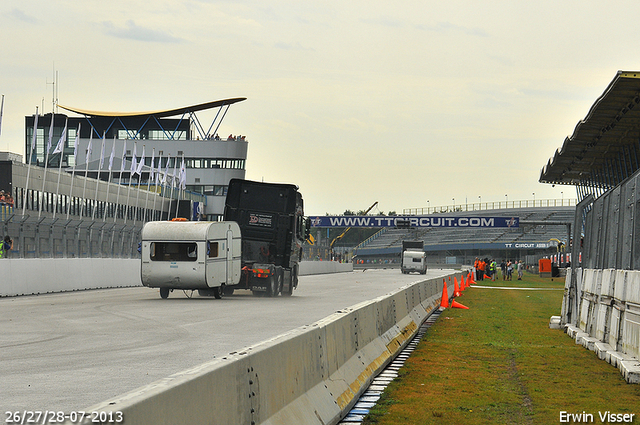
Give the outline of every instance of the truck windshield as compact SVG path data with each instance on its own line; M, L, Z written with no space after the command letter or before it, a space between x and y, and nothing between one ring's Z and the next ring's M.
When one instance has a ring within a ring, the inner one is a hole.
M197 244L194 242L152 242L150 245L150 259L153 261L197 261Z

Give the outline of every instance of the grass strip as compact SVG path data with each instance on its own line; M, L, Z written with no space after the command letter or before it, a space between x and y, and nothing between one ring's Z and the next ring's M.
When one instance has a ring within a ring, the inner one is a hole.
M549 320L552 315L560 315L564 279L549 279L526 273L522 281L481 281L482 286L557 289L536 291L482 288L468 288L456 300L470 309L447 309L427 332L394 381L388 386L379 402L366 417L363 424L420 424L559 424L561 412L593 415L594 423L601 423L598 413L635 413L634 423L640 423L640 385L626 384L618 369L597 358L594 353L578 345L561 330L548 329Z

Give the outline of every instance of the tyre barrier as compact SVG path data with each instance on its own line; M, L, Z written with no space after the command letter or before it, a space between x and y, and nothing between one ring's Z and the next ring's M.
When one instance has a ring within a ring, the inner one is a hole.
M420 325L440 304L443 287L443 277L411 283L383 296L339 311L311 325L301 327L271 339L168 377L86 409L92 412L121 413L126 425L191 423L196 424L263 425L306 424L330 425L338 423L348 412L375 377L416 334Z
M609 269L576 269L567 271L561 317L555 319L564 330L579 344L595 352L599 358L618 368L628 383L640 383L640 271ZM573 296L578 297L578 310L574 323L568 323L568 314ZM574 294L570 289L571 275L575 272L578 291Z

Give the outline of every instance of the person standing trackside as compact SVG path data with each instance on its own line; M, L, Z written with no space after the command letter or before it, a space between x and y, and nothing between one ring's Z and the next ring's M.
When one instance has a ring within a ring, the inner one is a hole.
M522 280L523 274L524 266L521 260L520 260L517 265L518 280Z
M479 270L480 268L479 276L479 280L484 280L485 273L487 265L487 263L482 259L480 259L479 264Z
M0 244L0 258L8 258L9 254L9 251L13 249L13 240L7 235L6 235L3 240Z

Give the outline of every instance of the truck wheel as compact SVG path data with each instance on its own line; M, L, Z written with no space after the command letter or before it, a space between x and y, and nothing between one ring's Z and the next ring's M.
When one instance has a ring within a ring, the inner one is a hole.
M167 299L169 295L170 289L170 288L161 287L160 290L160 295L162 299Z
M268 280L268 284L266 296L271 297L277 296L277 281L276 276L273 275L275 274L271 274Z
M292 269L290 281L288 284L288 288L287 290L283 290L282 295L288 297L292 295L295 284L295 280L297 279L297 268L293 268L295 269Z

